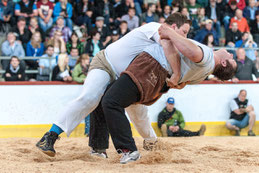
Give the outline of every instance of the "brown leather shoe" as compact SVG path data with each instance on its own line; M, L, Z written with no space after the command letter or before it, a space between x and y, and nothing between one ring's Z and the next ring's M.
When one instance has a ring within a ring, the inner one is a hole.
M203 124L202 124L199 131L197 132L199 132L199 136L203 136L206 130L206 126Z
M168 137L167 130L167 125L166 124L162 124L161 128L162 136L163 137Z

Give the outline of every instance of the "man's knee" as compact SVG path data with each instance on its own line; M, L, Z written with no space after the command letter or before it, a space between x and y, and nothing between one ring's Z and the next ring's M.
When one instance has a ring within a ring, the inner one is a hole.
M250 111L248 115L249 115L250 118L256 118L255 112L254 111Z

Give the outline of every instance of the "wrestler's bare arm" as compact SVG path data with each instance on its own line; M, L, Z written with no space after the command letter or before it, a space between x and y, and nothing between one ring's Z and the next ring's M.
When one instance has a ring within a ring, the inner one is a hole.
M203 57L203 53L200 47L195 44L191 41L184 37L178 34L172 29L165 24L164 24L160 26L159 30L159 34L161 38L162 39L166 39L170 40L177 49L186 57L192 61L196 63L201 61Z

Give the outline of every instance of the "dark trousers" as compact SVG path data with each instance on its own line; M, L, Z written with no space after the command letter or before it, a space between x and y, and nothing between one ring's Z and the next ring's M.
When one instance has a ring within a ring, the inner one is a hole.
M116 150L120 152L119 150L123 149L127 149L131 151L136 151L137 149L132 133L131 129L130 124L125 114L125 110L124 109L132 104L137 102L140 98L140 94L137 87L128 75L124 74L107 90L107 91L102 100L102 105L105 118L107 126L109 131Z
M199 134L199 132L194 132L187 130L181 129L181 128L176 132L172 132L172 131L168 129L167 132L168 136L171 137L185 137L198 136Z

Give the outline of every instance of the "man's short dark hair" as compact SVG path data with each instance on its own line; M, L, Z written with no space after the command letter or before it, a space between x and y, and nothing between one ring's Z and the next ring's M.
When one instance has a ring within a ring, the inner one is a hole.
M152 6L156 4L152 3L148 3L148 9L152 7Z
M232 79L235 74L237 66L236 68L232 66L230 62L227 59L226 61L226 65L225 67L220 64L216 65L214 70L213 75L214 75L219 79L223 81L226 80Z
M47 44L46 51L49 47L53 48L55 47L51 44L49 44L48 46Z
M172 14L165 20L165 23L170 24L168 25L176 24L178 28L179 28L186 23L190 25L191 27L192 23L191 20L190 20L184 15L178 12L176 12Z

